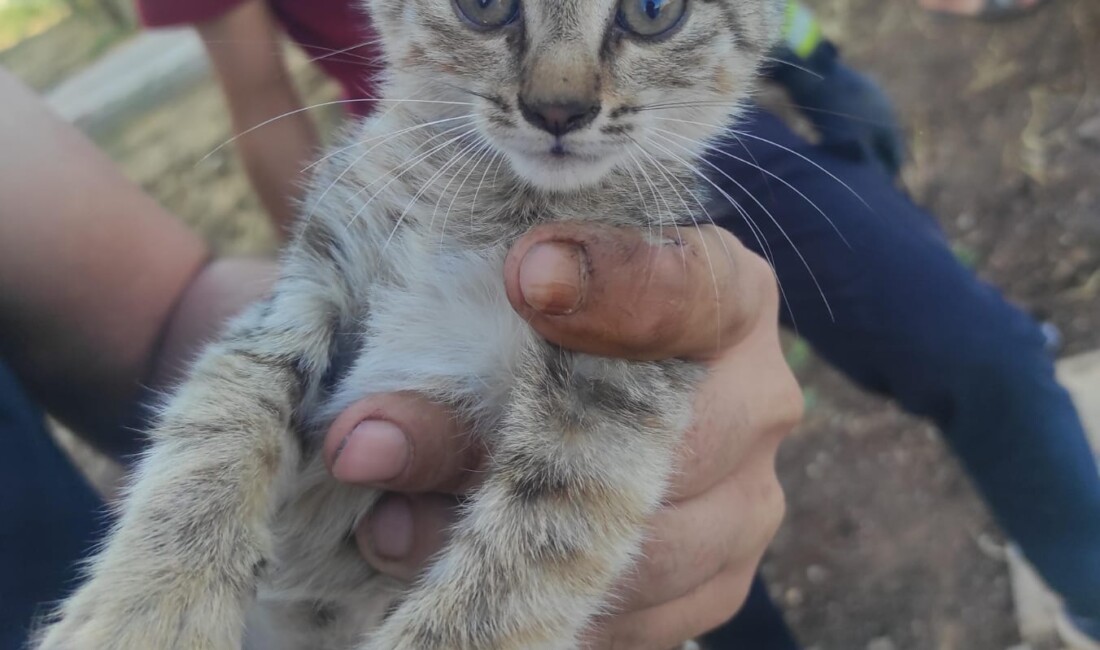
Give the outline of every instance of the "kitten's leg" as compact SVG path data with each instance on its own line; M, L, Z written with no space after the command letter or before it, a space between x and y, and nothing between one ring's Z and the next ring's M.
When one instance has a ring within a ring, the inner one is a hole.
M639 364L595 359L543 348L524 367L525 376L518 378L502 430L491 445L492 464L486 483L471 499L449 545L410 595L365 646L373 650L518 650L575 648L586 623L606 604L607 592L638 550L644 521L658 507L674 463L675 445L690 419L691 392L698 370L682 362Z
M42 631L37 647L43 650L240 650L244 613L253 598L256 578L273 546L268 526L280 480L296 469L302 451L290 432L291 419L304 393L326 370L333 327L333 305L289 285L239 318L221 342L211 347L198 361L190 378L167 405L153 433L151 449L141 462L118 524L103 550L89 563L89 580L61 608L52 623Z

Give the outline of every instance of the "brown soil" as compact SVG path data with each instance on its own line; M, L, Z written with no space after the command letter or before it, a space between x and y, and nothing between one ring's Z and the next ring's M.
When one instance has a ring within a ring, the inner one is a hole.
M993 24L933 18L903 0L833 0L816 2L831 35L844 46L850 60L879 78L897 101L909 131L913 158L904 175L908 190L940 216L960 252L1017 301L1059 324L1069 353L1100 346L1100 4L1089 0L1060 0L1025 20ZM807 647L819 650L1002 650L1018 642L997 529L932 429L876 399L863 396L814 362L798 364L811 404L806 423L784 448L779 468L789 495L790 515L765 565L771 584ZM226 252L269 252L273 240L229 146L199 164L199 160L229 136L217 89L207 86L186 95L102 142L132 177ZM329 97L313 76L305 75L313 100Z
M941 219L960 255L973 261L983 277L1001 286L1013 300L1057 324L1065 334L1066 354L1095 348L1100 342L1100 7L1089 0L1058 0L1032 16L1015 22L987 23L931 17L908 2L839 0L816 3L831 33L852 61L877 77L896 100L909 132L913 158L904 175L906 187ZM806 645L821 650L897 649L902 650L1000 650L1018 643L1005 568L999 554L1000 533L932 427L862 394L813 363L799 374L818 398L803 427L784 448L779 467L789 497L790 515L766 563L773 587Z

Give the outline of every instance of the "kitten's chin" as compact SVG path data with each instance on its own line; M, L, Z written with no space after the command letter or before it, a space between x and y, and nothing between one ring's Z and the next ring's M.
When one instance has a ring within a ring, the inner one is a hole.
M611 156L589 157L573 154L557 155L549 154L535 155L510 154L509 158L515 173L532 186L548 192L570 192L597 185L615 166L616 160Z

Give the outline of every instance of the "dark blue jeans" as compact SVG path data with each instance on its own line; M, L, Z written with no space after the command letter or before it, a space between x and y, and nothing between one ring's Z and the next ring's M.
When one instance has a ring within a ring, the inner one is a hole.
M24 393L17 379L7 366L0 362L0 479L0 650L23 650L30 622L71 589L78 577L76 564L103 535L107 521L99 498L54 443L45 427L42 413Z
M784 322L797 328L825 358L868 389L894 397L911 411L935 419L1003 526L1075 612L1100 616L1100 479L1075 411L1065 391L1056 384L1041 334L1034 322L955 261L933 219L896 190L877 168L830 156L797 138L775 117L759 112L740 123L740 141L731 138L724 151L747 162L716 154L712 162L733 180L710 168L718 185L741 204L752 227L727 203L716 202L711 214L749 246L772 261L785 293ZM100 535L104 522L97 499L46 436L39 414L22 394L13 377L0 366L0 436L5 442L0 464L0 650L19 649L32 613L45 602L61 597L74 578L73 564ZM746 607L733 622L710 637L716 650L797 650L797 646L759 580ZM780 181L751 167L756 163L790 184L829 215L847 244L809 202ZM799 156L828 168L835 180ZM863 198L856 199L840 181Z

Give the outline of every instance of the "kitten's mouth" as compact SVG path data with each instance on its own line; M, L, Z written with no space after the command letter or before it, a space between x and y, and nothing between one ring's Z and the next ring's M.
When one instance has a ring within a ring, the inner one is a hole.
M538 147L514 152L511 158L515 169L520 175L534 185L554 190L569 190L598 183L614 164L614 157L608 152L579 143L569 143L560 138L556 138L551 142Z
M566 161L570 160L591 161L597 160L600 157L590 154L586 155L577 151L575 147L568 147L563 140L558 137L551 145L540 157L549 159L555 161Z

